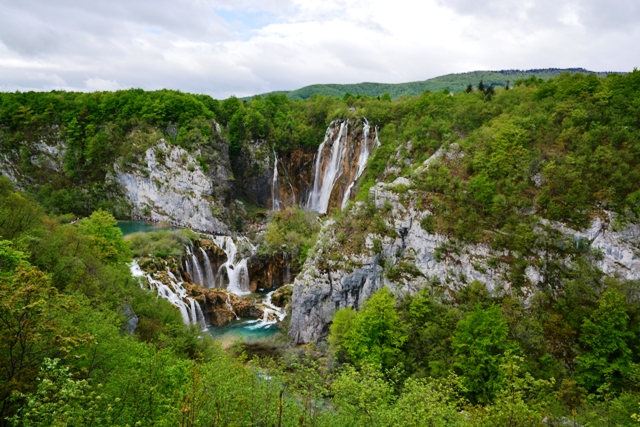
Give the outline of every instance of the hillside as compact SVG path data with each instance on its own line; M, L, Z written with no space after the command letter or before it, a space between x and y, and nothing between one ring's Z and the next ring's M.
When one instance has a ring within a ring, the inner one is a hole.
M448 89L456 94L465 90L470 83L476 88L481 80L487 86L505 87L508 81L513 85L516 80L529 78L535 76L544 80L558 76L565 72L576 73L595 74L601 78L612 72L594 72L579 68L560 69L552 68L545 69L515 70L485 71L477 71L444 75L423 81L394 84L376 83L365 82L356 84L315 84L291 91L278 91L273 93L286 93L291 99L304 100L316 94L335 97L342 97L346 93L376 97L388 93L393 100L405 96L416 96L427 90L434 92ZM245 97L246 101L252 97Z
M604 75L565 72L551 79L522 78L511 89L449 93L439 90L398 98L314 96L300 101L279 93L242 101L167 91L0 93L0 367L0 423L0 427L68 425L295 426L536 426L578 425L596 427L637 425L640 387L640 71ZM148 226L164 222L159 230L123 236L114 219L140 219ZM242 326L252 332L275 328L268 338L219 339L220 329Z

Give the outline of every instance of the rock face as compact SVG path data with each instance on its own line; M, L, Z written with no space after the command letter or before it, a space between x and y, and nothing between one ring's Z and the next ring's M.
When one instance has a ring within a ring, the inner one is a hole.
M228 233L227 225L215 217L213 213L217 205L213 196L214 188L212 181L225 182L230 178L224 168L216 170L216 176L212 178L204 173L197 160L181 147L173 146L161 139L157 144L146 150L142 165L131 165L126 171L115 166L115 179L124 189L126 195L133 207L132 214L162 221L173 221L200 230L209 230L218 234Z
M421 221L431 214L427 209L418 209L409 178L399 178L390 184L379 183L370 190L370 198L380 210L390 206L389 212L385 219L387 227L395 232L384 235L372 233L366 236L366 249L363 253L343 254L337 240L335 223L327 221L318 239L315 254L308 259L293 285L292 308L289 336L297 343L315 342L327 337L332 319L338 309L348 307L359 308L372 294L383 286L387 286L397 296L412 294L429 285L436 283L453 290L458 290L475 280L483 282L490 291L508 290L513 284L508 265L501 261L514 255L504 251L497 251L485 244L461 244L445 236L428 232L421 225ZM610 214L605 220L596 217L589 229L581 232L542 220L540 224L540 233L554 233L568 245L585 245L597 254L592 259L593 263L606 274L625 279L640 280L640 227L634 224L628 225L623 229L612 231L605 225L613 222ZM525 292L531 292L545 280L545 268L550 255L541 250L526 261L528 265L523 275ZM448 153L438 152L421 167L426 168L443 156L457 156L455 145ZM356 204L352 209L352 214L364 206Z
M250 290L253 292L260 289L272 289L284 285L292 284L292 279L297 273L297 271L291 271L289 264L289 260L284 257L287 255L268 257L261 256L256 254L248 259L248 266L250 282Z

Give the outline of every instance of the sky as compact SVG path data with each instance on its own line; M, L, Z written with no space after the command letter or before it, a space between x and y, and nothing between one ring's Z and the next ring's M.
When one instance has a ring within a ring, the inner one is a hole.
M138 88L153 90L165 88L210 95L221 100L231 95L245 96L277 90L292 90L315 83L402 82L424 80L445 74L481 70L582 67L594 71L630 71L640 66L640 0L221 0L0 0L0 91L53 90L93 91Z

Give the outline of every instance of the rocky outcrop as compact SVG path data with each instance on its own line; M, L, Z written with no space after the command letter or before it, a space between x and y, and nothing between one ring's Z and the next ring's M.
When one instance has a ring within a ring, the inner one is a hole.
M293 287L290 285L286 285L279 288L272 294L271 299L272 304L280 308L284 308L291 303L291 299L293 291Z
M507 260L515 255L505 251L494 250L487 244L462 244L445 236L426 231L421 224L432 212L418 207L411 180L399 177L393 183L379 183L370 190L370 199L380 211L390 208L385 218L386 224L392 232L384 234L369 233L366 237L365 250L354 254L345 253L337 238L340 232L331 220L325 223L313 255L308 259L293 285L292 308L289 336L297 343L310 343L326 338L332 318L338 309L349 307L358 308L377 290L386 285L398 297L414 293L427 286L438 284L446 289L458 290L475 280L485 284L490 291L499 292L510 289L513 278ZM640 227L636 224L630 224L619 230L612 230L608 225L614 222L611 214L606 214L607 218L596 218L588 230L578 231L542 220L539 229L540 234L555 233L554 239L561 240L564 246L584 246L589 248L591 262L606 274L625 279L640 280ZM522 291L532 293L545 279L545 270L550 254L540 249L524 261L528 264L524 273ZM426 168L444 156L454 158L460 155L456 146L451 146L449 152L438 151L434 158L426 161L422 168ZM351 215L364 208L361 203L352 208ZM559 260L569 264L571 259Z
M161 221L173 221L200 230L209 230L218 234L228 233L228 226L214 215L216 209L224 204L224 200L214 199L214 186L212 182L226 182L229 178L226 168L214 168L213 177L204 173L197 159L181 147L173 146L161 139L158 143L146 150L143 161L139 164L129 165L126 170L116 165L114 178L124 189L126 196L133 206L132 215L145 217Z
M293 278L298 272L290 269L290 264L286 254L280 254L273 256L267 256L256 254L248 258L248 266L250 282L250 290L254 292L261 289L273 289L283 285L291 284Z
M255 300L240 297L224 289L217 288L211 289L207 289L199 286L195 286L190 289L190 293L201 306L203 310L207 324L214 326L222 326L238 318L262 318L264 314L263 309L258 306Z

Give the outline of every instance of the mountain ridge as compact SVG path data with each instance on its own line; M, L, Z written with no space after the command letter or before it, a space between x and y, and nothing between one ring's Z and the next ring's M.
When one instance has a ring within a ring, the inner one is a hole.
M594 74L600 77L604 77L609 74L625 74L624 72L610 71L592 71L578 67L573 68L541 68L522 70L517 69L501 70L481 70L459 73L452 73L425 80L401 83L387 83L365 82L350 84L314 84L290 91L276 91L240 98L242 100L249 100L256 96L264 97L270 94L286 94L292 100L303 100L317 94L328 96L342 97L347 93L354 95L381 96L388 92L393 100L405 96L416 96L427 90L435 92L447 89L455 93L459 93L465 90L469 84L476 87L482 79L484 86L496 86L505 87L508 81L512 85L516 80L529 78L533 76L546 80L567 72L572 73Z

